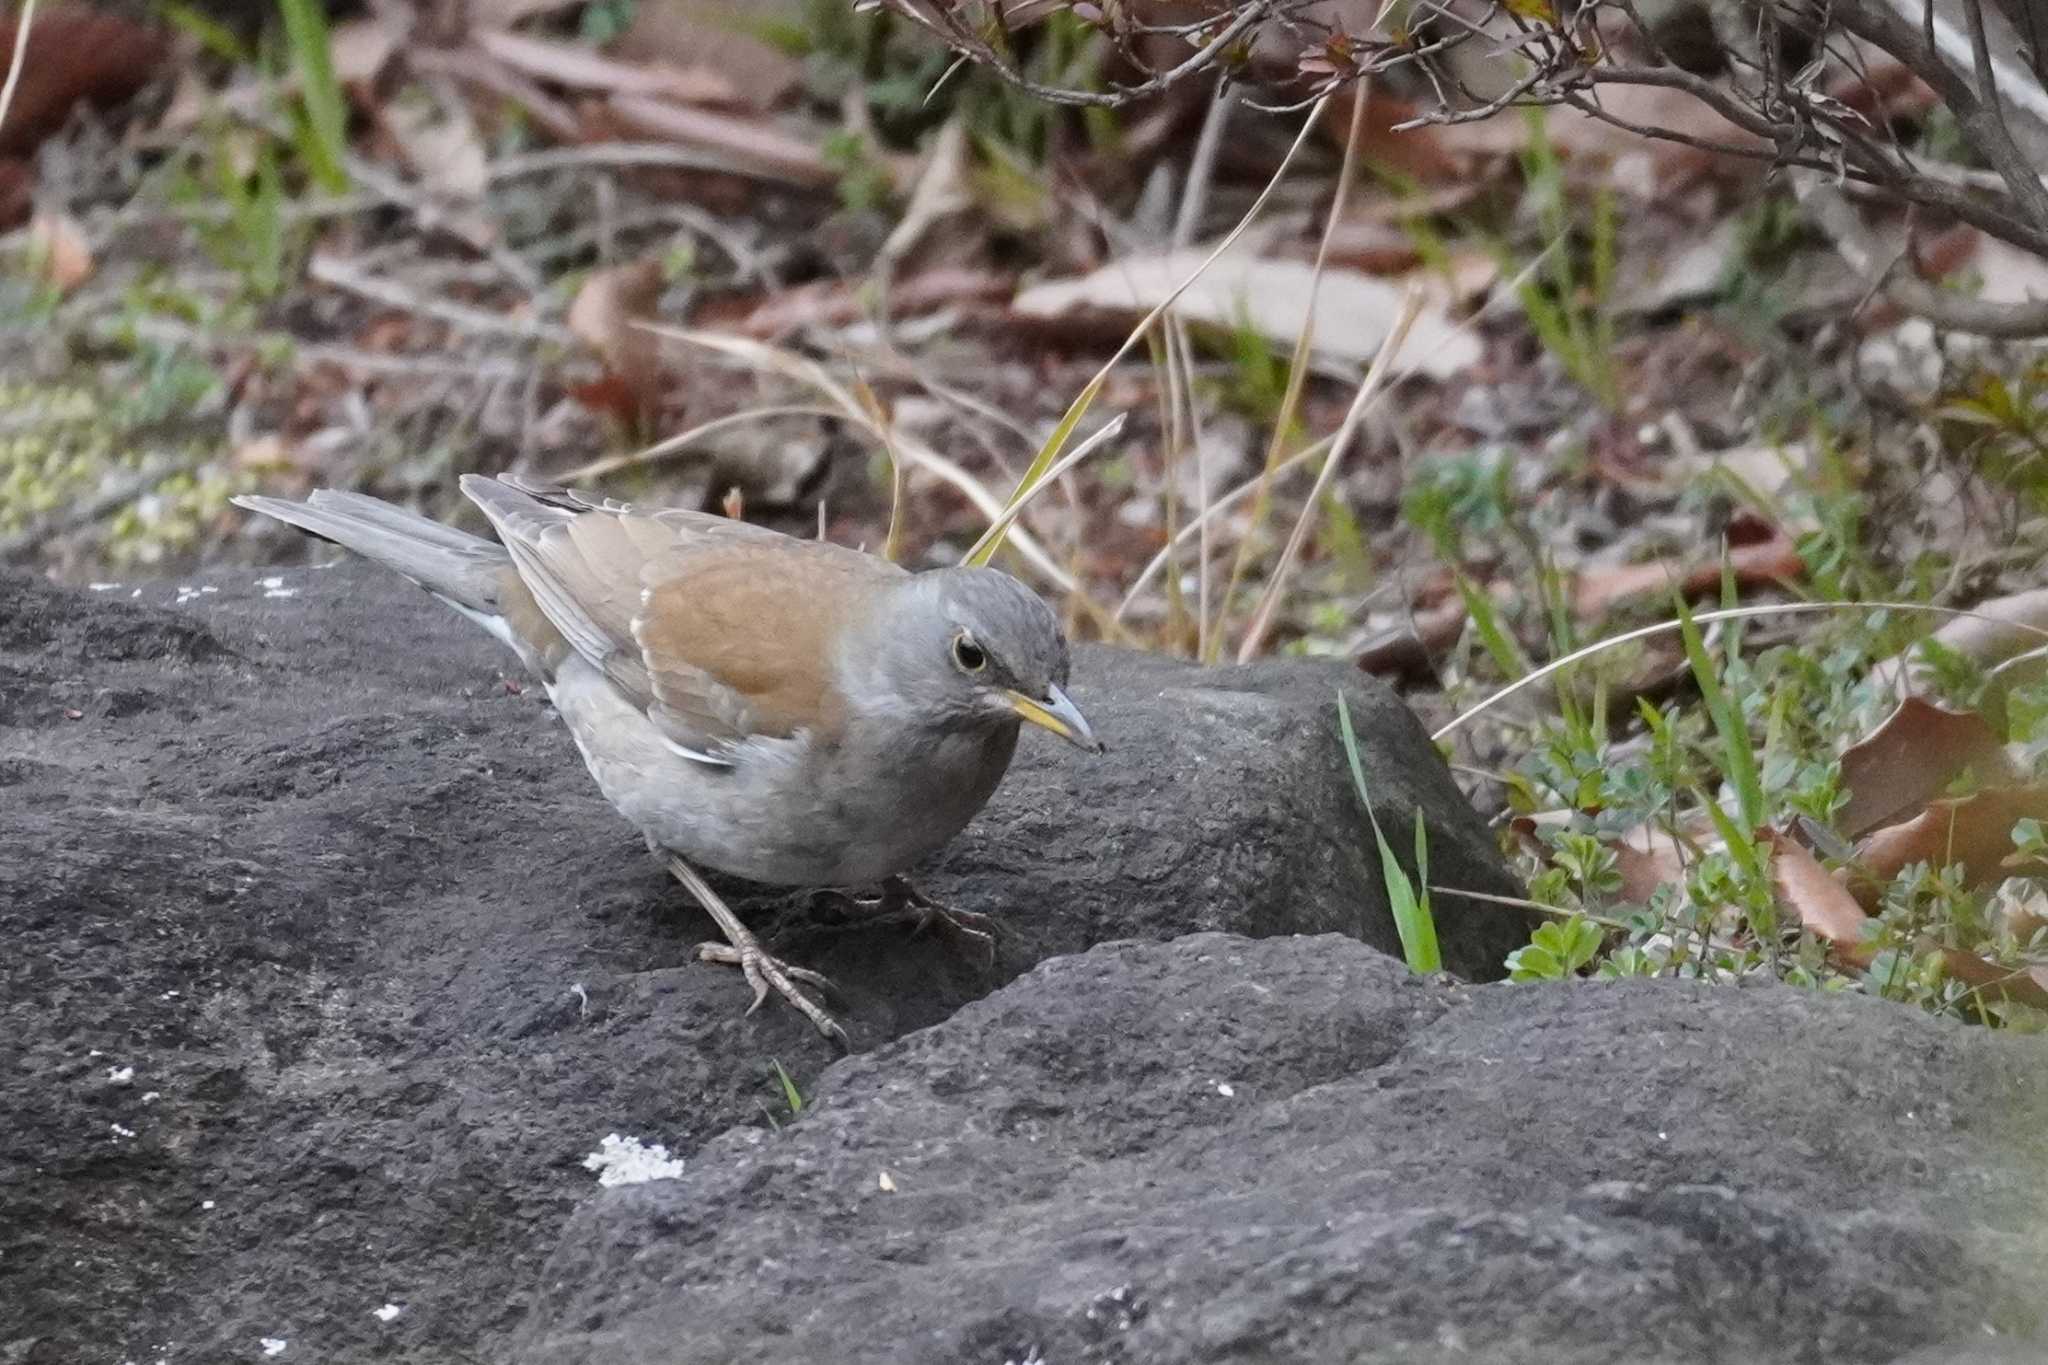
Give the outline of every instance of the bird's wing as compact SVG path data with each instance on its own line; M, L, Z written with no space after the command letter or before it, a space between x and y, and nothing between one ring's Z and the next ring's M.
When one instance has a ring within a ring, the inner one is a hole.
M539 607L576 652L598 668L679 748L708 762L724 762L729 747L749 737L835 732L843 714L830 680L832 632L856 610L863 591L904 572L880 559L847 548L793 538L726 518L680 510L652 510L505 479L465 476L462 487L493 523Z

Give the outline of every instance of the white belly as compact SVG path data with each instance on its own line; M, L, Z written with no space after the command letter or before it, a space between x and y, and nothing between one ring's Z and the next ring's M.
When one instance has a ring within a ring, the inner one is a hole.
M574 658L563 666L549 691L591 774L608 801L653 843L699 865L758 882L785 885L862 885L901 871L957 834L993 793L1014 748L1015 730L937 738L911 759L901 745L863 746L856 725L837 751L824 752L802 734L786 739L755 738L733 751L731 767L717 767L686 758L594 668Z

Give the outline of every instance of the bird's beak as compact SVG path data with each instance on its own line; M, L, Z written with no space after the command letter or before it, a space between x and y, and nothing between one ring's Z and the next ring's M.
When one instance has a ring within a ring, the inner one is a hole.
M1004 697L1012 709L1024 720L1043 727L1085 751L1098 754L1104 752L1104 747L1096 738L1089 723L1075 704L1056 686L1048 686L1046 698L1042 702L1015 690L1005 690Z

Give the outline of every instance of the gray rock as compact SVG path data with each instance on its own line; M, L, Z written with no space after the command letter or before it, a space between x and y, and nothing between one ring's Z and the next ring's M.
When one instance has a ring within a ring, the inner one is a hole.
M537 1365L776 1361L973 1362L1742 1362L1884 1362L1938 1342L2025 1343L2041 1359L2048 1051L2038 1039L1986 1035L1868 999L1655 982L1443 989L1344 938L1196 936L1161 945L1115 944L1052 962L944 1023L830 1070L811 1109L787 1131L735 1130L707 1145L680 1177L611 1191L576 1214L513 1357Z
M318 1360L489 1358L517 1325L562 1217L595 1186L579 1161L614 1130L689 1151L782 1107L772 1059L808 1089L833 1055L806 1023L775 1003L748 1017L738 976L693 960L712 927L594 791L561 728L496 643L390 574L352 564L281 574L246 569L93 594L0 574L0 1111L0 1359L246 1358L266 1336ZM748 893L739 908L790 956L839 980L854 1041L866 1048L938 1021L1050 956L1117 939L1221 928L1255 936L1336 929L1393 947L1379 875L1335 736L1334 688L1347 686L1389 840L1407 850L1417 807L1429 820L1434 881L1499 894L1516 889L1406 708L1371 680L1332 665L1280 664L1210 674L1114 651L1086 650L1072 690L1115 751L1100 761L1032 736L990 811L918 877L934 896L997 916L1007 929L993 974L896 925L822 924L804 895ZM1514 912L1445 897L1439 922L1450 967L1489 976L1526 931ZM388 1325L370 1314L387 1301L405 1309Z

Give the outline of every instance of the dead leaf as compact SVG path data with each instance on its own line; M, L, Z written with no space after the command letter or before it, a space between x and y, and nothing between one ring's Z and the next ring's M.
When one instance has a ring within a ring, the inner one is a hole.
M473 86L523 109L530 120L553 137L564 142L576 142L585 136L584 124L567 104L551 95L536 80L503 64L474 45L457 48L416 48L408 54L408 64L416 73L445 75Z
M1954 863L1963 865L1965 886L1973 888L1997 883L2010 876L2048 874L2048 866L2015 861L2012 831L2020 820L2030 818L2048 822L2048 788L2030 785L1988 789L1967 797L1934 802L1915 818L1871 833L1859 847L1851 888L1865 907L1875 906L1884 888L1906 866L1922 861L1938 866Z
M1465 183L1481 178L1480 167L1487 162L1503 162L1521 152L1527 145L1527 126L1520 118L1490 119L1458 124L1430 124L1395 132L1396 126L1420 115L1424 108L1372 90L1363 120L1358 151L1368 165L1426 185ZM1340 146L1348 140L1356 85L1332 98L1324 113L1323 131Z
M941 267L891 282L886 294L872 299L864 282L833 279L817 281L772 293L748 310L734 314L720 305L704 304L693 314L698 325L722 326L762 340L774 340L806 328L842 328L862 320L881 308L892 318L913 317L962 303L1001 303L1009 298L1015 290L1015 277L1004 272L958 267Z
M2022 779L2006 753L2001 736L1977 713L1946 710L1918 697L1908 696L1876 729L1841 754L1841 779L1849 797L1835 825L1846 836L1854 839L1939 797L1966 770L1974 771L1982 785L2007 786Z
M1400 625L1373 635L1358 646L1353 661L1364 672L1424 684L1438 684L1437 657L1454 645L1469 615L1462 599L1450 598L1435 605L1412 611Z
M336 26L330 34L330 58L336 80L345 85L373 86L392 57L403 35L396 25L402 21L402 11L395 9L372 17L347 21Z
M827 188L838 183L841 174L814 145L785 133L765 118L730 115L638 95L621 95L611 98L606 106L619 123L639 135L677 143L706 153L707 168L814 189Z
M582 45L540 39L502 31L481 31L472 35L473 44L512 69L544 82L608 94L655 97L690 103L736 103L740 94L731 77L716 70L695 65L683 69L660 62L628 63L610 59Z
M1976 250L1968 259L1956 263L1956 268L1967 268L1981 279L1976 296L1985 302L2004 303L2033 302L2048 299L2048 262L2034 254L1978 232Z
M2048 645L2048 589L2036 589L1976 604L1973 616L1950 618L1929 637L1937 644L1987 669L2026 652ZM1911 685L1921 670L1917 644L1900 655L1873 666L1871 677L1889 686Z
M583 0L470 0L467 7L470 20L475 28L510 29L527 19L581 7Z
M1376 275L1390 275L1404 273L1422 264L1423 259L1413 233L1388 221L1374 217L1347 216L1335 225L1329 236L1328 264Z
M1365 115L1360 152L1369 164L1428 185L1465 182L1481 177L1486 166L1503 164L1526 149L1531 131L1518 109L1508 109L1486 119L1454 124L1428 124L1398 132L1395 127L1424 113L1426 108L1373 93ZM1750 177L1762 175L1762 163L1668 140L1646 138L1616 124L1560 106L1548 112L1544 125L1547 138L1560 156L1609 164L1612 184L1648 201L1661 198L1708 175ZM1769 144L1731 123L1685 91L1653 86L1601 85L1593 96L1604 113L1623 122L1669 130L1701 142L1754 150L1766 150ZM1347 138L1352 108L1348 95L1338 95L1326 106L1323 129L1340 146Z
M965 118L955 116L940 131L933 142L929 158L917 180L902 215L880 249L878 262L891 266L900 261L936 230L940 222L975 208L977 199L969 178L969 139ZM932 259L928 252L923 258L928 262Z
M1641 234L1625 234L1626 245L1617 268L1613 307L1618 314L1635 315L1658 313L1713 296L1724 285L1743 247L1747 227L1738 217L1727 217L1702 234L1691 235L1673 250L1668 238L1654 245L1637 239Z
M1855 70L1840 72L1825 85L1826 96L1840 102L1871 123L1900 118L1918 119L1926 116L1939 101L1935 91L1899 61L1881 57L1857 63Z
M1650 825L1642 825L1609 842L1608 847L1614 852L1622 883L1619 895L1630 904L1646 905L1659 887L1682 885L1686 864L1685 851L1677 839L1666 830Z
M1777 829L1766 828L1758 832L1772 850L1772 877L1779 901L1795 913L1802 927L1827 944L1838 958L1856 967L1866 966L1872 955L1864 946L1863 937L1870 920L1853 895L1802 845Z
M82 227L67 214L45 212L34 215L28 230L30 258L40 275L61 294L67 294L90 278L95 270L94 258Z
M381 108L381 120L419 181L438 197L474 201L480 198L489 184L489 156L474 124L460 101L413 98L389 102Z
M1988 997L2021 1003L2036 1009L2048 1009L2048 967L2038 966L2007 968L1961 950L1945 949L1941 953L1947 975L1966 983Z
M1405 286L1353 270L1325 270L1319 282L1310 263L1263 257L1241 248L1226 252L1181 295L1175 309L1187 320L1230 330L1244 324L1281 346L1292 346L1314 300L1314 349L1320 359L1347 367L1368 363L1387 336L1404 300ZM1122 259L1082 277L1046 282L1020 292L1012 307L1017 316L1036 320L1112 316L1133 321L1164 300L1203 263L1212 248L1200 248ZM1483 352L1479 339L1448 317L1449 288L1433 274L1417 273L1425 301L1393 370L1443 379L1477 365Z
M1577 575L1573 589L1574 611L1585 619L1597 619L1621 605L1648 598L1667 599L1675 585L1687 598L1696 598L1719 590L1723 568L1718 560L1699 562L1687 569L1687 561L1667 559L1641 563L1589 569ZM1794 542L1780 532L1761 542L1727 547L1727 563L1739 587L1763 586L1802 578L1806 568Z
M611 47L612 55L624 61L714 72L730 84L736 102L761 111L779 106L799 91L804 79L803 61L756 35L777 16L798 24L807 21L803 0L672 0L668 3L639 3L626 30Z
M99 12L83 6L66 6L37 12L28 37L28 45L4 126L0 126L0 157L27 156L64 125L74 107L82 103L105 109L132 97L166 65L172 50L164 30L146 27L118 14ZM11 57L15 50L18 23L12 16L0 21L0 53Z
M647 412L658 402L664 385L659 337L638 323L651 320L666 282L659 259L650 258L594 273L583 283L570 307L566 321L569 330L596 350L618 392L630 403L633 417Z

